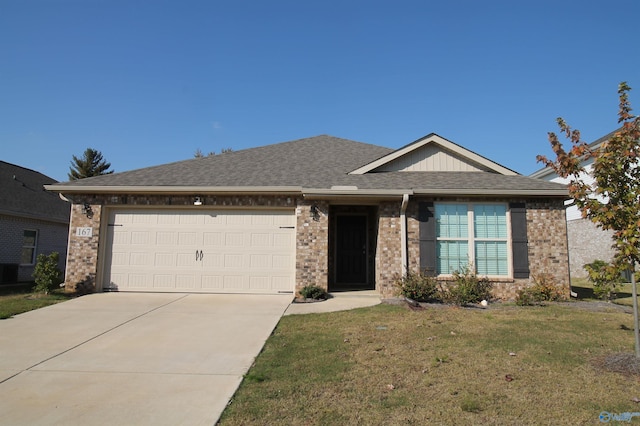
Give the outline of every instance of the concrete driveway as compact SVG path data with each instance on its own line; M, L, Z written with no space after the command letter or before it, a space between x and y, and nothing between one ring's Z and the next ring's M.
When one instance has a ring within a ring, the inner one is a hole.
M83 297L0 321L0 425L115 425L213 425L216 421L292 299L291 295L155 294L125 293L102 293Z

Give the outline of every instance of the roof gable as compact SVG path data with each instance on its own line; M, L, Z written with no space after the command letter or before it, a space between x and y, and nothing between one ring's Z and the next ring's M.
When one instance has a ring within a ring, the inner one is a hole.
M517 175L517 173L505 167L467 149L432 133L387 155L350 172L350 174L363 174L371 172L443 172L447 171L460 172L490 172L505 175Z

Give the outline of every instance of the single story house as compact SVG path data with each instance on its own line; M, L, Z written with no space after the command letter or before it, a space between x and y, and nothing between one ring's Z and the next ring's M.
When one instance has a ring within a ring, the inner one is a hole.
M567 200L566 207L568 243L570 256L569 262L570 266L570 274L572 278L586 278L588 275L583 266L598 259L608 262L612 260L615 254L613 247L613 231L601 229L589 219L583 218L582 214L572 200ZM553 169L545 167L533 173L530 177L556 183L567 184L570 180L558 176ZM597 149L620 129L618 129L589 144L590 149ZM581 164L588 174L592 169L593 159L585 159ZM594 179L589 176L585 180L590 183L595 183Z
M567 193L566 186L524 176L437 135L432 133L397 150L325 135L47 186L48 190L60 192L73 202L66 282L68 290L105 291L292 293L307 285L317 285L332 291L374 288L383 298L395 295L394 281L408 271L421 271L447 280L456 271L472 263L479 274L492 279L496 298L511 299L538 274L549 274L569 296L569 275L564 203Z
M67 246L71 205L60 198L58 194L45 191L43 186L56 183L56 180L35 171L0 160L0 223L0 283L4 284L33 281L32 275L38 254L49 254L54 251L59 253L60 259L59 267L63 270Z

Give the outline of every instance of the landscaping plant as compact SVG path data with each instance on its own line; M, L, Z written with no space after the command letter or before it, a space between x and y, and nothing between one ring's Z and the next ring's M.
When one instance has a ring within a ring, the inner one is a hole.
M546 301L558 301L564 299L563 294L556 284L555 280L551 274L546 273L543 273L532 276L534 284L532 286L519 291L517 295L516 302L517 305L524 306L536 305Z
M38 255L36 264L32 275L35 281L34 292L47 294L59 287L59 286L63 281L63 273L58 267L59 255L57 252L53 252L49 255L41 254Z
M440 286L440 292L442 300L446 303L450 303L455 305L462 306L474 303L478 303L484 300L489 300L491 296L492 283L485 277L478 277L472 266L466 266L460 271L453 271L453 282Z
M437 281L435 277L426 276L424 273L407 272L407 274L400 278L396 279L395 285L397 289L398 294L406 298L419 302L430 302L439 300Z
M622 277L620 273L603 260L598 259L583 266L588 274L588 281L592 283L594 295L599 298L610 300L613 292L615 292L617 287L623 282Z
M327 297L327 292L322 288L318 286L314 285L307 285L300 290L300 294L302 298L306 299L321 300L325 300Z

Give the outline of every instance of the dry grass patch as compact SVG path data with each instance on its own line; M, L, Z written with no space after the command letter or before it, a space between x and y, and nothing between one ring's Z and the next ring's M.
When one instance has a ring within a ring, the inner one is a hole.
M398 306L381 305L375 307L344 312L284 317L269 340L222 417L221 424L302 424L306 425L353 424L595 424L601 411L617 412L640 411L632 398L640 396L638 379L593 367L594 360L607 354L632 352L633 346L632 316L619 311L593 312L557 305L538 307L497 306L487 310L443 307L414 311Z
M22 291L2 291L0 294L0 319L6 319L18 314L37 309L67 300L73 296L61 291L57 291L46 295L39 293L33 293Z

